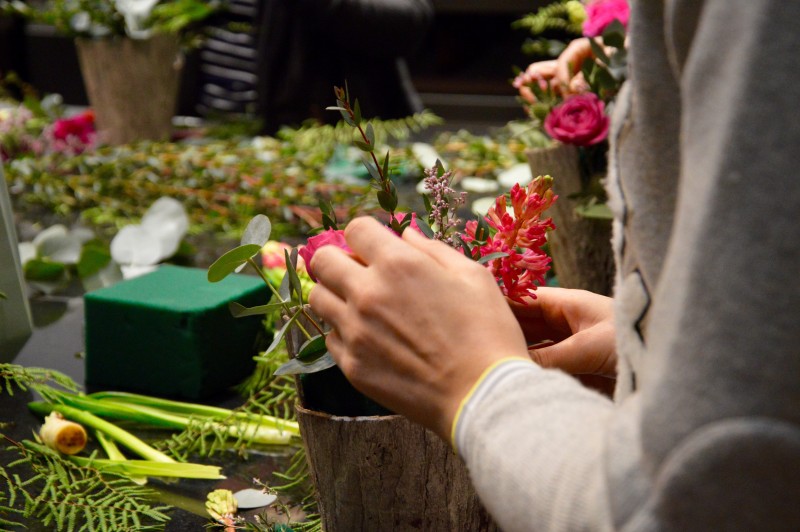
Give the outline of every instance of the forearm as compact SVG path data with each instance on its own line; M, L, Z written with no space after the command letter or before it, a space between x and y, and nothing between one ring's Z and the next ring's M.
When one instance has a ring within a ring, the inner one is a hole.
M504 530L602 530L610 528L610 519L604 461L606 430L612 415L612 404L602 396L582 387L572 378L558 371L541 369L533 363L516 361L497 366L473 393L458 420L456 434L458 451L467 464L477 491L483 502Z

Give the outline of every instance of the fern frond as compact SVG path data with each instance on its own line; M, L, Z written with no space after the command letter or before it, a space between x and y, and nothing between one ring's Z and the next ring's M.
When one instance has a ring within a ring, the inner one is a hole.
M306 150L318 145L328 145L332 147L338 143L351 144L353 136L353 129L342 120L335 125L318 125L304 126L298 129L284 128L277 133L277 137L284 141L288 141L301 150ZM385 143L389 138L396 140L406 140L414 133L443 123L443 119L431 111L427 109L404 118L387 120L375 119L369 120L373 127L377 144Z
M44 394L54 386L74 392L80 391L80 387L76 382L66 375L55 370L43 368L28 367L7 363L0 363L0 394L5 390L8 395L13 395L15 388L24 392L31 389Z
M4 436L0 436L13 444L6 450L17 454L18 458L7 465L0 465L0 478L8 490L9 496L0 493L0 525L23 526L12 519L17 518L37 521L48 527L69 532L86 532L96 530L162 530L170 517L165 513L169 506L156 506L151 503L154 491L132 483L128 478L100 471L90 466L78 466L62 458L57 452L32 441L15 442Z
M535 13L528 14L513 23L511 27L518 28L528 29L532 35L537 36L551 30L562 31L575 35L581 35L582 31L582 24L571 19L567 0L562 0L539 8Z

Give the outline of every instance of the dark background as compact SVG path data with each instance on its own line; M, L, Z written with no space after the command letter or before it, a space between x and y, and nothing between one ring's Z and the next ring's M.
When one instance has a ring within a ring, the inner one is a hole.
M418 54L407 59L413 81L426 106L448 122L467 123L491 122L500 124L515 118L524 118L524 114L516 99L516 93L510 85L515 67L523 68L532 60L521 52L521 46L527 36L526 30L512 29L513 21L547 3L541 0L433 0L436 12L434 25ZM87 101L74 46L71 39L56 35L53 28L0 17L0 72L15 71L26 81L43 93L59 92L68 105L86 105ZM178 114L192 116L197 92L190 79L196 74L196 62L190 53L184 73Z

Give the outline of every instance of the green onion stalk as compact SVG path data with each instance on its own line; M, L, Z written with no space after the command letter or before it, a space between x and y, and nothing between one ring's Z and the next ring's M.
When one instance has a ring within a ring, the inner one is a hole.
M106 418L131 421L162 428L184 430L194 422L209 422L215 430L226 432L232 436L246 438L255 443L273 445L284 445L290 443L293 438L299 437L299 428L297 423L270 416L239 413L224 409L189 403L183 403L139 395L107 392L87 396L55 391L47 397L53 401L87 411ZM236 424L227 425L222 420L237 420Z

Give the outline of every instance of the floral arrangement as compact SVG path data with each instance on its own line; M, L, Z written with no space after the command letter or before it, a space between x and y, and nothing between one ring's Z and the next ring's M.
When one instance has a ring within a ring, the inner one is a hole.
M555 228L551 218L545 218L544 213L556 199L551 189L552 179L548 176L539 176L523 188L517 184L511 190L508 199L504 194L498 197L486 216L467 222L462 232L457 210L465 201L465 194L456 192L452 187L452 171L446 171L439 161L425 172L424 184L428 193L424 198L427 214L422 217L414 212L404 212L398 208L397 190L390 176L389 152L380 160L376 152L373 126L362 119L357 101L352 106L347 89L336 88L337 105L331 109L339 111L346 122L356 130L355 144L366 154L364 163L372 177L370 185L375 191L383 213L379 217L385 222L387 229L400 236L408 228L445 243L491 269L501 291L511 300L520 301L536 298L535 290L543 281L551 260L543 250L547 231ZM304 306L304 289L297 273L299 260L304 264L303 270L314 280L314 274L310 267L314 255L322 247L332 245L350 252L332 205L321 201L322 225L319 233L309 238L306 244L297 248L283 248L287 272L279 284L270 281L255 260L270 240L271 226L269 219L261 214L252 219L244 233L240 246L222 255L208 270L209 281L216 282L249 264L261 275L274 295L276 302L248 309L234 303L230 308L234 316L246 316L282 310L286 317L283 326L275 332L272 343L260 359L264 360L278 346L292 325L301 329L306 341L297 349L296 356L276 371L275 375L315 373L332 367L335 363L325 349L325 329ZM512 210L507 209L509 197Z
M554 22L563 21L564 13L574 24L569 27L573 32L579 21L582 35L560 48L561 58L535 62L516 76L513 82L531 119L553 140L578 147L584 182L584 203L579 212L586 216L607 218L611 215L608 209L596 207L605 203L605 192L597 180L605 171L610 110L627 72L627 55L625 47L625 36L630 14L628 0L589 0L584 4L573 0L544 7L536 14L525 19L532 30L541 32L560 26ZM539 26L532 24L531 20L537 21Z
M20 0L0 0L0 12L20 15L30 20L55 26L63 34L74 37L97 38L117 36L125 36L136 39L145 39L158 32L181 33L191 29L224 6L221 0L48 0L41 6L34 7L28 2Z

